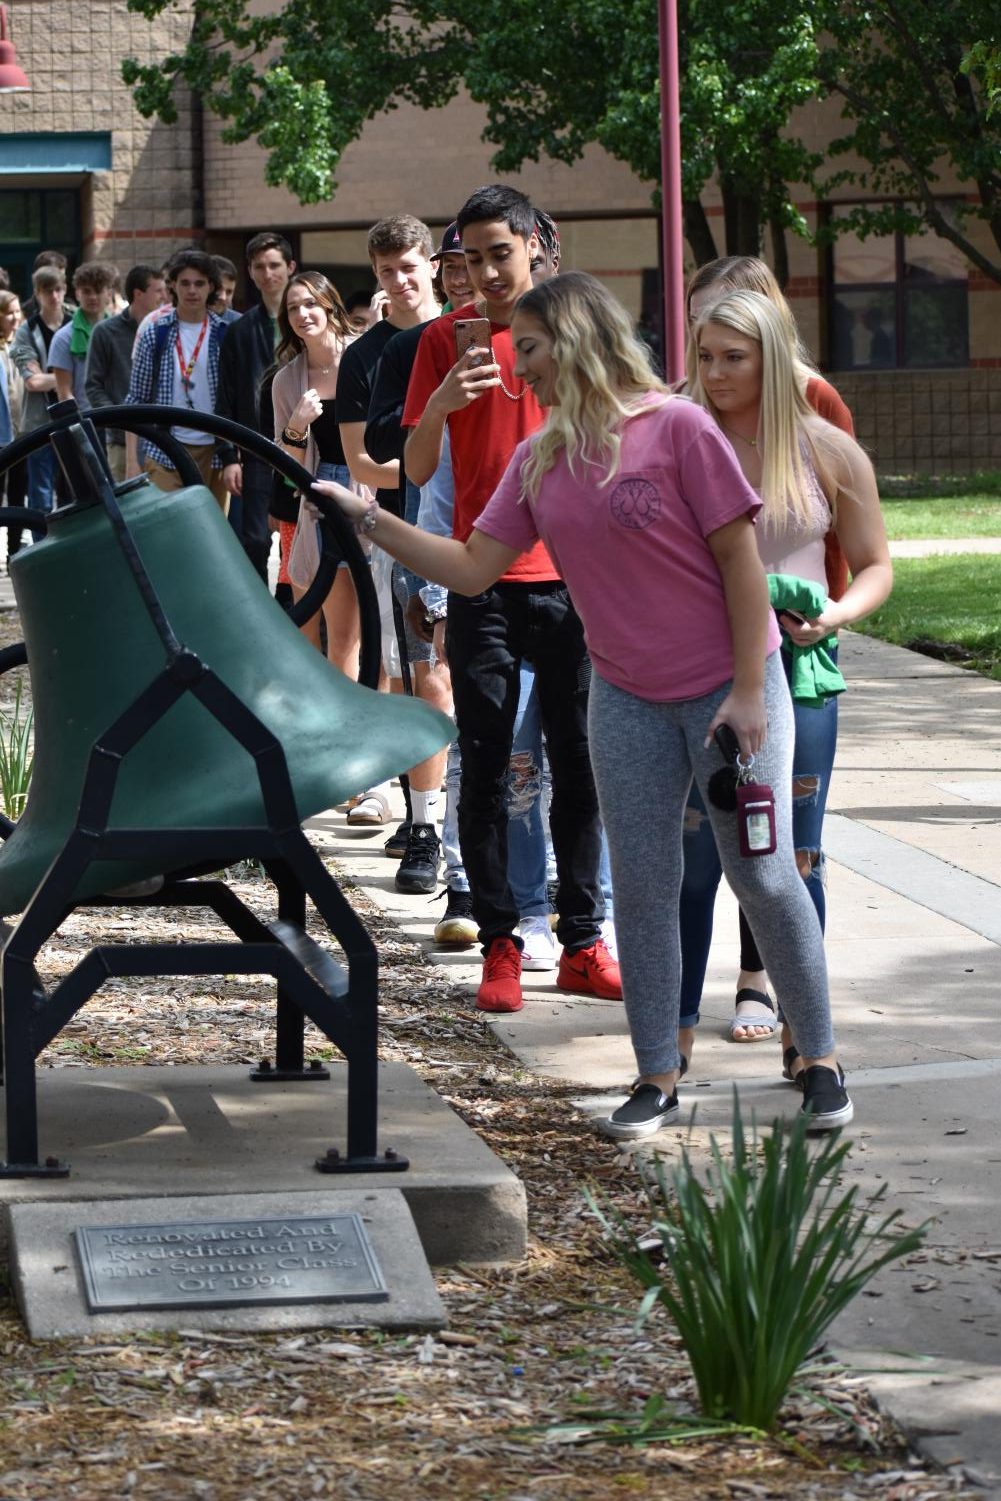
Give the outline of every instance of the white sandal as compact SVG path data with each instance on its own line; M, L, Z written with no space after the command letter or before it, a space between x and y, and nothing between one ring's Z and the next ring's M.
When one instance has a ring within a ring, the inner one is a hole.
M391 818L389 802L381 792L369 791L363 795L357 803L347 811L347 821L349 825L373 826L386 824Z

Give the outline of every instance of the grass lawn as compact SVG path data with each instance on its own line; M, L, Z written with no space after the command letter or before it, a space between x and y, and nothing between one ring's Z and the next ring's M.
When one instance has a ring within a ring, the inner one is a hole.
M882 508L889 540L955 538L1001 536L1001 494L979 493L973 491L964 494L926 498L882 498Z
M1001 682L1001 555L968 555L896 560L894 564L894 589L887 603L853 628L891 643L918 649L980 672Z

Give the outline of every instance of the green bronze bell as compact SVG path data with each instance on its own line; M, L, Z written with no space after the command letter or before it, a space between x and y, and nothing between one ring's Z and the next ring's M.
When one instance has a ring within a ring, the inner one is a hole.
M121 510L173 631L273 733L285 751L300 822L413 765L442 748L454 734L451 720L416 699L374 692L351 681L325 661L268 594L207 488L196 486L167 494L147 483L119 496ZM27 809L0 851L0 914L22 911L74 826L93 744L165 667L164 650L103 506L91 503L54 514L46 539L16 554L10 569L27 648L34 713L35 760ZM239 828L266 824L255 762L194 697L186 693L125 758L118 775L109 827L125 829ZM74 901L163 873L151 861L94 863L81 879Z

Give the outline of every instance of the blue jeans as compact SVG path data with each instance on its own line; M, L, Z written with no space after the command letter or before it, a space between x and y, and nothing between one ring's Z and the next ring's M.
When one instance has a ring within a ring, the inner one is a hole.
M516 713L507 782L508 852L508 880L519 916L545 916L550 911L547 890L547 846L543 792L543 749L541 716L534 672L528 664L521 665L519 702Z
M453 740L448 751L446 774L446 797L441 836L445 867L445 882L448 887L463 892L469 892L469 884L462 861L458 832L458 806L461 776L461 764L457 740Z
M34 452L27 459L28 487L28 506L46 512L52 512L55 502L56 458L52 445L47 445L42 449ZM32 529L35 542L41 541L46 533Z
M686 808L683 839L684 872L679 909L682 963L680 1026L696 1026L712 937L714 904L722 869L705 806L697 787L692 787ZM793 757L793 842L795 850L809 852L812 864L805 884L824 931L826 910L823 876L822 829L837 743L838 700L835 695L819 709L794 704L795 739ZM742 927L741 967L750 970L763 968L747 926ZM788 658L781 654L788 677Z

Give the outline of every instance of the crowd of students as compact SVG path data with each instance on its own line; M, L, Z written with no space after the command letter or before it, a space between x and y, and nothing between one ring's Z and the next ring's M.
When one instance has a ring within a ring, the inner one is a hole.
M35 268L36 308L19 329L0 294L0 382L21 383L19 426L43 422L49 390L87 404L150 403L191 409L191 425L173 430L225 511L229 506L253 566L266 578L272 531L281 531L281 580L298 596L308 587L317 513L309 495L293 495L260 461L198 428L197 412L217 411L267 435L300 460L355 522L370 557L383 615L384 688L415 693L455 715L456 745L405 775L406 819L386 840L400 890L435 895L445 865L438 943L483 947L477 1006L488 1013L522 1008L522 969L555 968L559 988L624 1002L638 1069L634 1089L599 1127L614 1139L648 1136L678 1116L677 1087L691 1059L720 873L740 898L740 964L731 1039L757 1043L782 1027L783 1075L800 1090L813 1129L842 1127L854 1113L835 1049L823 946L822 823L837 737L837 632L883 602L892 578L872 467L851 435L851 415L811 366L782 293L761 261L732 257L697 272L689 292L690 340L687 382L672 392L658 377L624 310L594 277L560 268L559 235L551 219L514 189L493 184L470 195L436 247L427 225L407 214L380 220L367 237L376 292L350 311L321 271L297 271L287 240L267 231L247 243L247 269L260 301L240 317L229 308L236 270L196 249L178 252L163 270L133 268L118 312L106 263L87 263L75 273L72 317L59 268ZM319 617L305 627L341 671L357 669L358 611L349 577L340 571ZM145 471L162 490L181 483L170 456L150 441L106 434L116 476ZM346 813L356 825L389 821L388 787L369 787ZM52 505L52 464L44 454L26 474L29 504ZM737 783L750 783L759 800L749 812Z

